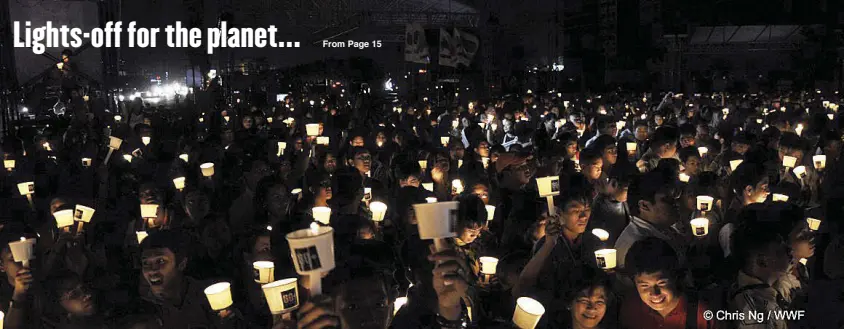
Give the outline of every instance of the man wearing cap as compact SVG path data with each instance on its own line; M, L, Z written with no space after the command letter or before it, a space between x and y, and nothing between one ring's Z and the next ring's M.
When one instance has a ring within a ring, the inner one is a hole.
M497 232L503 247L520 247L531 248L522 244L515 238L521 235L517 232L524 232L530 225L530 221L538 216L532 216L531 211L535 212L535 201L536 197L522 188L530 182L531 172L525 156L513 153L502 153L495 163L495 169L501 192L500 202L497 206L494 219L503 223L502 232Z
M657 167L659 160L669 158L675 158L679 160L677 153L677 139L676 132L671 127L660 127L655 131L651 140L649 149L636 164L642 172L648 172Z

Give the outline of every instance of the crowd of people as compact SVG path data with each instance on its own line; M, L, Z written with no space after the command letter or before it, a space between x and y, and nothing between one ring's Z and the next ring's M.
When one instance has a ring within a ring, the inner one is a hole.
M841 119L837 115L837 93L661 95L622 93L580 95L530 92L442 106L424 100L379 107L348 103L343 95L300 93L261 109L243 103L217 110L197 108L188 102L172 109L145 107L141 100L128 101L118 114L77 99L67 117L35 131L20 129L2 141L4 170L0 174L0 272L0 307L4 328L338 328L577 328L844 328L844 242L840 220L844 214ZM319 275L302 275L287 235L294 231L328 229L333 232L334 268ZM453 236L435 240L421 239L418 222L438 219L418 218L413 205L457 201ZM261 284L298 278L297 306L273 313ZM220 281L229 283L233 304L214 307L205 289ZM256 276L255 262L272 262L275 271L267 281ZM25 261L11 245L34 240L33 256ZM514 321L514 313L542 314L537 323ZM556 180L552 193L543 192L539 177ZM319 221L316 207L330 208L330 221ZM74 212L75 222L64 219L66 209Z

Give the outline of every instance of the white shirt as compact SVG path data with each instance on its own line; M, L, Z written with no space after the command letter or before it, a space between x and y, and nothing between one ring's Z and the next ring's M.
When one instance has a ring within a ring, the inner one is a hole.
M668 232L659 229L652 224L636 216L631 216L631 220L619 237L614 245L617 252L617 263L620 268L624 268L625 258L629 250L634 243L649 237L655 237L667 242L677 253L681 264L684 264L685 253L679 233L672 230Z

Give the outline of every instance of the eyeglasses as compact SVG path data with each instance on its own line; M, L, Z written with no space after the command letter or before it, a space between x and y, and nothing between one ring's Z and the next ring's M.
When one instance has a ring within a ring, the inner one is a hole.
M66 292L62 295L62 299L65 300L70 300L81 299L85 297L90 295L90 290L81 285L78 285L78 286L71 290Z
M371 161L372 158L371 155L360 155L355 157L355 160L362 161Z

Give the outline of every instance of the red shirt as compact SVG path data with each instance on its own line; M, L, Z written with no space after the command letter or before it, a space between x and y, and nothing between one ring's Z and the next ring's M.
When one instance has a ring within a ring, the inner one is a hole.
M681 297L680 301L675 308L665 317L652 309L643 302L637 293L625 300L621 307L620 318L621 327L625 329L686 329L687 318L688 310L685 296ZM704 320L703 314L708 308L707 304L703 301L699 301L697 308L697 329L716 329L715 320L708 321Z

